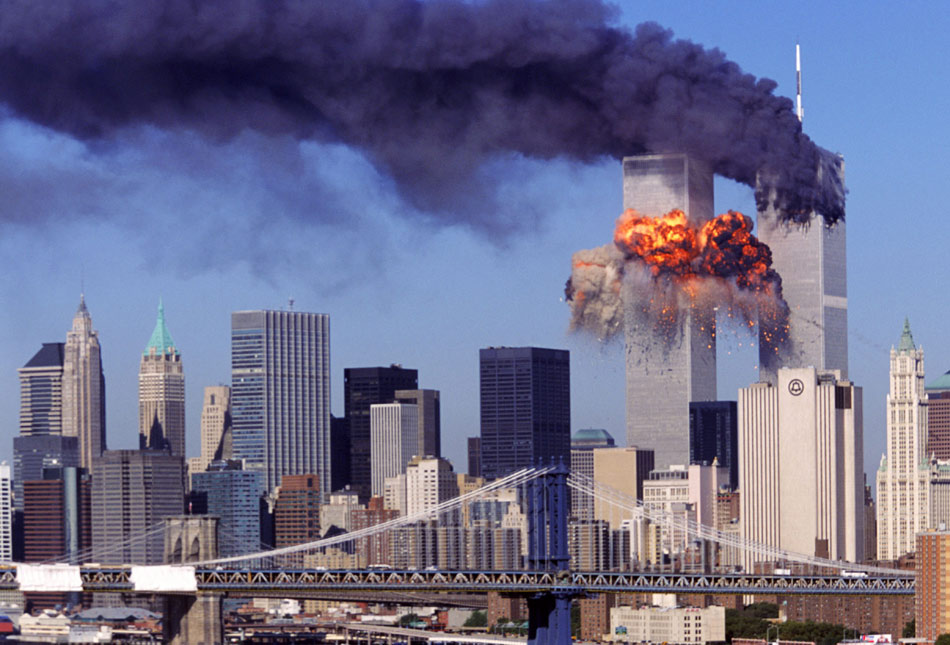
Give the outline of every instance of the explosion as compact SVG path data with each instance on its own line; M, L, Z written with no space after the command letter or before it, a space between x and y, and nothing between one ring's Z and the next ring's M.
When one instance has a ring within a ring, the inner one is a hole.
M672 342L681 329L686 314L713 326L716 309L740 326L754 333L758 325L760 341L768 345L776 357L787 346L789 309L782 296L781 278L772 267L771 250L752 234L753 220L739 212L729 211L699 226L688 220L683 211L675 210L658 217L644 216L629 208L618 220L614 237L614 244L574 254L572 272L565 291L572 313L571 330L586 329L607 340L622 330L624 308L630 309L636 326L650 330L655 337Z

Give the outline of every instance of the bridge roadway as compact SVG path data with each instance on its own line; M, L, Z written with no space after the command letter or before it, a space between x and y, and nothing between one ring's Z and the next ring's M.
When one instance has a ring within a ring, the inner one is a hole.
M788 575L729 573L613 572L588 572L400 570L247 569L218 567L195 569L197 591L217 591L235 595L303 594L309 598L340 597L340 593L369 593L373 592L479 594L493 591L522 594L542 592L637 592L725 594L765 594L910 595L914 593L915 579L912 571L902 575ZM132 592L136 590L130 576L132 567L84 566L80 569L83 591ZM15 568L0 569L0 589L17 589Z

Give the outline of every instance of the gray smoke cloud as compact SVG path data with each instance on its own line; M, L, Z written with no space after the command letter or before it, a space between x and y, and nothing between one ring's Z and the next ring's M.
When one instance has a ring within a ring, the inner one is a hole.
M246 130L323 142L340 142L360 150L396 187L405 202L448 223L462 222L490 229L499 223L493 219L494 181L488 163L512 157L590 162L642 152L685 151L709 162L716 173L754 187L757 177L768 178L756 188L760 204L770 201L789 219L805 223L817 211L830 225L844 216L844 190L833 167L840 162L803 135L790 100L774 95L775 82L745 74L721 52L678 39L657 24L643 23L633 32L615 26L615 10L598 0L490 0L473 4L452 0L355 0L347 3L280 0L176 0L118 3L105 0L6 0L0 13L0 99L14 115L87 141L109 140L127 129L143 126L196 132L211 141L227 140Z

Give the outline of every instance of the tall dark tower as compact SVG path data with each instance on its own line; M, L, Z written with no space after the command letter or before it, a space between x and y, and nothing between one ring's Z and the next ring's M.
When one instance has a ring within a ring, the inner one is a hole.
M522 468L534 466L541 460L561 459L565 465L570 463L570 360L568 351L527 347L513 348L499 347L480 350L481 451L482 476L489 480L505 476Z
M370 405L394 402L396 390L418 390L418 374L416 369L406 369L394 364L389 367L344 368L344 397L345 415L348 425L350 444L350 486L365 500L371 496L371 458Z

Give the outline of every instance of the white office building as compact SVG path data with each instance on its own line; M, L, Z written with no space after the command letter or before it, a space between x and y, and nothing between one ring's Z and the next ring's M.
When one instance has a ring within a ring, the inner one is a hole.
M414 404L400 403L370 405L371 465L371 495L376 496L384 495L386 478L405 473L408 464L418 449L418 406Z

